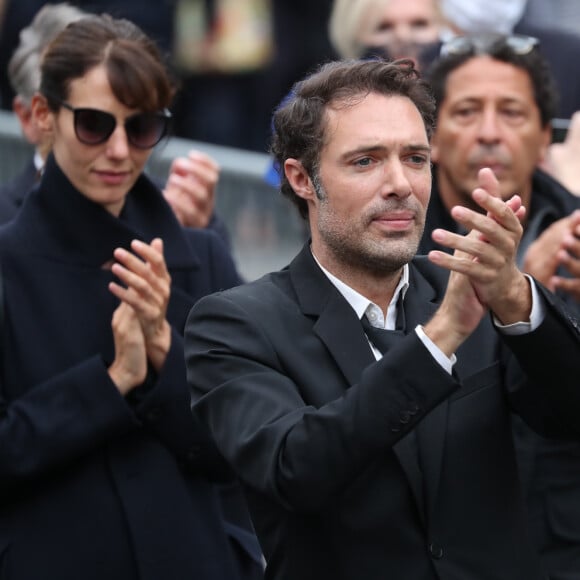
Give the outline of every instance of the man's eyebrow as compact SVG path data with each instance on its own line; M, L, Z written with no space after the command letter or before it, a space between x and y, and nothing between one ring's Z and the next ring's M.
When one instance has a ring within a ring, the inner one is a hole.
M403 151L408 152L422 152L430 154L431 152L431 147L432 146L421 143L419 144L410 144L404 147L403 146Z
M341 157L344 159L362 154L387 152L390 148L383 145L377 145L368 145L355 148L345 152ZM418 152L431 153L431 147L422 143L415 144L411 143L402 147L403 153Z

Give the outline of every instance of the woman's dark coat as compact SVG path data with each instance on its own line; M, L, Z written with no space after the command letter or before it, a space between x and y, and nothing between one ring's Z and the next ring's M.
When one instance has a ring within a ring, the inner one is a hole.
M15 220L0 230L0 259L3 273L4 307L0 434L0 578L20 579L89 580L168 580L172 579L227 580L238 578L233 551L243 554L242 562L252 565L242 544L258 559L259 553L253 535L232 522L224 522L216 488L207 478L222 475L223 465L190 415L190 397L186 381L182 334L187 314L195 301L208 293L240 283L233 261L220 240L211 232L182 229L159 192L144 175L136 182L119 219L83 196L69 182L51 156L39 187L29 195ZM172 281L172 293L167 316L173 328L171 348L161 373L150 372L146 382L123 399L106 371L115 356L111 320L118 301L108 290L114 248L128 247L135 237L147 242L161 236Z

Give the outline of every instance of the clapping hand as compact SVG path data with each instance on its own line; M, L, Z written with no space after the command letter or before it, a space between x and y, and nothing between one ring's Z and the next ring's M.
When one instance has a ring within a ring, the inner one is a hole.
M171 279L167 269L163 254L163 241L157 237L149 244L135 239L131 245L132 253L122 248L117 248L113 254L117 261L112 267L112 271L125 286L113 282L109 284L110 291L134 310L143 332L147 356L154 369L159 371L164 363L171 344L171 329L166 317L167 308L170 296Z
M172 163L169 176L163 192L165 198L172 208L177 218L183 226L190 227L204 228L208 226L214 210L216 185L219 177L219 166L211 157L199 151L189 151L188 157L178 157Z
M131 390L144 382L147 372L147 359L144 335L135 312L128 304L122 302L114 312L112 322L115 350L115 358L108 370L109 375L122 395L126 395Z
M576 210L572 214L553 223L529 246L524 258L524 270L553 291L560 290L571 295L576 301L580 302L580 210ZM560 266L564 267L569 273L570 277L557 276L557 272Z
M499 184L492 171L486 168L479 171L479 187L472 192L473 199L486 213L481 213L462 206L455 206L451 212L454 219L471 233L467 235L459 235L443 229L435 229L431 235L439 244L455 250L453 254L435 250L429 253L429 260L451 272L446 295L438 312L425 329L428 335L444 342L442 350L448 354L455 351L461 343L476 327L487 310L491 309L503 324L527 320L531 311L531 290L528 282L516 265L516 253L523 231L520 221L525 212L518 195L506 202L499 197Z

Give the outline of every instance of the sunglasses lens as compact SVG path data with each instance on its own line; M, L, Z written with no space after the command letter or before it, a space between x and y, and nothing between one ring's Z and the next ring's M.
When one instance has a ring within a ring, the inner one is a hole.
M473 44L470 38L466 37L459 36L453 38L446 42L441 46L440 54L441 56L456 55L466 54L472 50L473 50Z
M128 118L125 124L128 139L131 144L137 148L146 149L154 147L163 137L166 133L168 128L169 116L162 113L140 113Z
M538 40L534 37L518 36L511 36L506 39L506 43L516 54L523 55L528 54L538 44Z
M77 138L83 143L91 145L99 144L105 142L110 136L114 130L116 123L114 116L106 112L92 109L76 109L74 113L74 125Z

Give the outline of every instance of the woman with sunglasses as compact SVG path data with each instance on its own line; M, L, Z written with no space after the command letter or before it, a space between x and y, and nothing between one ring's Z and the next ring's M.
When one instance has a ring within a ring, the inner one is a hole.
M0 403L0 577L13 579L106 580L230 580L261 577L260 552L234 488L228 488L227 503L218 498L217 487L209 480L229 476L203 431L192 421L183 354L182 331L190 308L200 296L240 283L233 261L220 240L208 230L182 230L161 193L142 172L152 150L168 131L168 109L174 90L155 45L133 24L103 15L84 18L68 26L48 48L43 59L40 93L33 99L33 114L38 127L51 137L52 147L40 184L28 197L14 221L0 230L0 262L4 279Z

